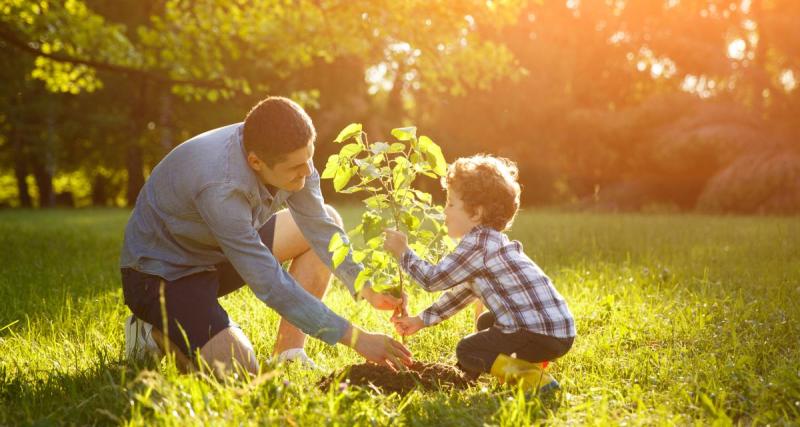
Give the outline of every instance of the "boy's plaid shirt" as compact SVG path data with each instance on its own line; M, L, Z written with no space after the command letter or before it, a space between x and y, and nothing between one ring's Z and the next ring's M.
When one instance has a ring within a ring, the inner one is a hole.
M426 326L435 325L452 316L478 297L496 317L495 326L507 333L525 330L545 335L563 338L574 337L576 333L573 317L564 300L544 273L532 260L523 253L521 242L510 241L506 235L490 227L478 226L465 235L454 251L443 259L439 264L433 265L421 259L409 248L401 257L401 266L428 292L447 290L437 301L420 314Z

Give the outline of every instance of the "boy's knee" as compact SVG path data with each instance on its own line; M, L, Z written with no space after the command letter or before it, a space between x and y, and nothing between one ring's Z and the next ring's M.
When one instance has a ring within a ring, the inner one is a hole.
M247 337L238 327L233 326L225 329L217 334L202 347L200 351L201 355L204 360L212 369L215 374L221 377L231 372L237 364L251 374L257 374L259 369L259 365L252 345Z
M487 311L487 312L482 313L479 317L477 321L477 330L480 331L487 329L493 326L495 322L495 316L491 312Z
M458 366L469 375L476 377L482 373L487 373L491 370L491 366L497 355L496 351L471 340L468 337L459 341L456 347L456 357L458 362Z
M341 227L344 227L344 223L342 218L341 216L335 208L330 205L326 204L325 208L328 214L334 221L337 224Z
M456 357L459 364L464 369L470 371L474 370L474 360L475 356L474 351L471 347L469 341L465 339L460 340L456 347Z

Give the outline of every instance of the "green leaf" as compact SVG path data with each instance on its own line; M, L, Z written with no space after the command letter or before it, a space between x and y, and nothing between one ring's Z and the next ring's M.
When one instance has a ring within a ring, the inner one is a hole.
M416 216L408 212L401 212L400 217L402 223L410 230L416 230L419 226L421 222Z
M350 180L354 174L353 168L346 166L340 166L337 170L336 174L334 178L334 189L338 192L344 188Z
M384 154L377 154L379 155L372 156L370 160L372 164L376 166L377 167L379 167L384 160Z
M352 238L361 234L362 234L363 230L363 227L360 223L359 225L352 229L347 233L348 235L351 239L352 241Z
M383 240L381 236L377 236L366 241L366 245L370 248L374 250L375 250L381 247L383 243Z
M354 162L358 167L362 174L366 176L370 180L380 177L380 172L378 168L372 163L368 161L359 159L354 159Z
M374 238L378 237L382 234L385 227L384 222L382 217L373 213L368 211L362 215L363 234L365 243Z
M332 154L328 159L324 170L321 176L322 179L330 179L334 178L339 167L339 154Z
M343 245L344 245L344 242L339 233L334 233L331 238L329 242L328 249L329 253L334 251Z
M334 142L340 143L348 139L360 134L362 131L362 125L359 123L352 123L347 126L339 133Z
M414 189L413 188L413 192L419 200L427 204L431 204L432 202L432 195L429 193L422 191Z
M410 163L406 159L402 157L395 158L395 165L392 170L393 184L393 188L396 190L400 188L404 184L405 184L409 175L408 171Z
M357 263L360 263L364 260L366 256L366 252L364 251L355 250L353 253L353 261Z
M388 196L384 194L378 194L368 198L364 200L365 205L369 208L376 210L384 209L389 207Z
M340 264L345 260L348 253L350 249L348 246L342 246L335 250L332 257L333 270L337 269Z
M434 173L440 176L444 176L447 171L447 164L443 155L441 148L429 138L426 136L420 136L419 142L420 150L427 155L426 156L428 162Z
M380 251L376 251L372 253L372 264L375 266L380 266L380 268L386 267L389 263L389 258L384 252Z
M370 145L370 151L374 154L380 154L386 152L390 150L391 146L385 142L376 142Z
M340 157L349 159L357 155L363 151L362 145L356 143L352 143L344 145L340 151L339 155Z
M339 191L338 190L339 193L344 194L351 194L356 193L362 191L364 191L364 188L359 185L355 185Z
M409 244L409 247L416 253L421 255L426 252L426 247L425 245L418 242L416 242L412 244Z
M406 147L403 143L392 143L389 150L389 153L400 153L405 151Z
M432 232L431 230L423 229L418 231L418 237L422 240L429 241L433 240L436 236L436 233Z
M435 179L439 179L442 178L438 175L432 172L428 171L421 171L422 174L428 177Z
M373 273L372 269L366 268L359 273L355 281L354 286L356 292L359 292L363 287L365 283L371 279Z
M410 127L396 128L391 131L391 133L397 140L402 141L406 141L416 139L416 127Z

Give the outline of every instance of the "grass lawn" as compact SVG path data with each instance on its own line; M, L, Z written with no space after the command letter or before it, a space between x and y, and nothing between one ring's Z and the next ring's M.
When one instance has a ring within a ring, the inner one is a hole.
M526 425L532 423L561 424L800 424L800 219L724 217L684 215L645 216L522 212L510 233L555 282L576 317L579 336L572 351L550 368L564 390L543 400L522 398L515 390L497 386L487 375L468 391L384 395L353 387L320 392L314 385L321 375L290 368L271 371L254 380L220 382L198 375L179 375L171 364L137 366L124 361L122 323L128 312L123 305L117 262L127 210L24 211L0 211L0 424L157 424L405 425ZM224 298L223 305L249 335L262 362L268 357L275 338L278 316L245 290ZM424 330L408 340L416 359L453 364L456 341L472 330L470 308L438 327ZM370 330L392 333L388 317L352 300L338 284L324 299L335 311ZM308 352L328 370L361 361L353 351L309 341ZM422 310L435 296L412 291L411 313ZM354 224L358 211L343 208L346 223Z

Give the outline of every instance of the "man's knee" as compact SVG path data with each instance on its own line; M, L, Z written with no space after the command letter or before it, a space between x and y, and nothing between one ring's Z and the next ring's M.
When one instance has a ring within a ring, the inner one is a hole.
M336 209L330 205L325 204L325 208L328 214L340 227L344 227L344 223L341 216L340 215Z
M246 335L238 327L232 326L221 331L213 337L200 349L200 353L205 362L211 367L215 374L219 376L223 376L233 370L236 364L250 373L254 374L258 373L259 367L253 347Z

